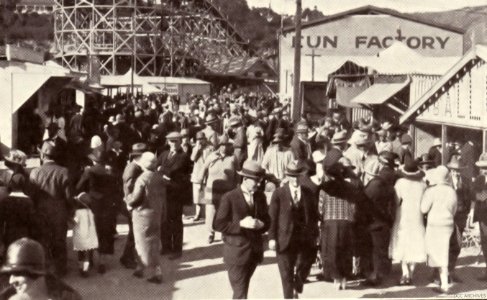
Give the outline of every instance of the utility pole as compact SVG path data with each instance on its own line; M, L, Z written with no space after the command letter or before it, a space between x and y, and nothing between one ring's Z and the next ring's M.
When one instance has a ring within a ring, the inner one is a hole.
M300 87L301 56L301 30L302 8L302 0L296 0L296 5L295 28L295 43L294 72L294 93L292 105L292 119L295 121L299 121L301 117L302 107L302 103Z

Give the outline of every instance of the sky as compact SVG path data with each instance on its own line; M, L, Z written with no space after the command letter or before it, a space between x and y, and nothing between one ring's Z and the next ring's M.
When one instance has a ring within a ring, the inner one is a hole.
M371 5L393 9L403 12L434 11L441 11L455 9L470 6L474 6L487 5L487 0L302 0L303 5L303 9L308 8L312 9L316 6L320 10L326 15L338 13L347 10L367 5ZM294 14L296 9L296 0L247 0L250 7L268 7L270 2L272 9L278 13L285 14Z

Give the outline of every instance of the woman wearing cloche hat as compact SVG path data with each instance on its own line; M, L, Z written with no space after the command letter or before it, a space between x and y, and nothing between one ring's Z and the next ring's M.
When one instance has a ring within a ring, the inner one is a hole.
M396 194L396 216L392 231L390 246L390 255L394 261L400 261L402 265L402 276L400 280L400 285L411 285L416 264L425 262L426 258L424 241L425 229L423 221L423 217L420 210L421 199L426 188L426 183L422 180L424 173L419 169L417 161L410 161L400 168L401 177L396 183L394 187Z
M439 269L440 277L440 285L438 289L440 293L449 293L448 277L449 273L448 269L449 259L449 243L454 227L454 216L457 209L457 196L455 191L449 183L449 170L444 166L440 166L433 170L429 177L431 186L424 193L421 204L421 212L427 215L427 224L425 236L425 246L428 264L431 267Z

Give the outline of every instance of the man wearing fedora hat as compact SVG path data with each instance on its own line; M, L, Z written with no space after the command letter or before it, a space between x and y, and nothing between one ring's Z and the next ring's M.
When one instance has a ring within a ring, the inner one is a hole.
M172 253L171 259L176 259L182 256L183 240L183 224L182 220L183 212L183 206L192 204L192 185L190 180L191 174L191 161L189 155L183 151L181 145L182 141L182 137L180 133L176 131L168 134L166 138L169 145L169 150L164 151L158 158L159 164L159 169L169 182L167 189L167 218L161 222L162 229L161 232L161 237L163 252L168 252Z
M269 249L277 251L277 261L282 282L284 298L294 298L298 293L302 293L303 288L303 284L306 279L308 271L306 263L315 253L315 243L318 236L318 211L313 196L309 190L301 187L298 177L305 171L295 160L287 164L285 173L287 178L287 183L283 186L275 190L272 196L269 211L271 219L271 224L269 230Z
M122 178L123 184L124 198L126 199L133 191L137 178L142 174L143 170L139 163L140 157L147 149L147 145L143 143L137 143L132 146L132 151L129 156L130 161L126 166L123 172ZM123 253L120 259L121 264L127 268L132 269L136 267L136 259L135 246L131 214L126 207L122 206L122 214L127 217L129 229Z
M284 142L286 138L285 129L279 128L274 136L273 144L269 146L264 155L262 162L262 166L266 171L267 175L273 176L276 181L282 181L285 177L285 171L286 167L290 162L294 160L293 154L289 148L284 145Z
M462 174L462 171L465 167L459 159L459 156L453 156L447 166L450 171L451 184L457 195L457 209L454 216L454 227L452 235L450 239L449 254L449 263L448 268L451 281L460 282L454 271L456 264L462 245L462 238L467 222L468 215L470 211L471 203L473 196L470 181L466 180Z
M212 147L216 148L216 146L215 145L218 139L219 133L218 134L220 120L218 118L214 113L208 113L208 114L205 119L205 128L203 129L203 133L204 133L208 141Z
M32 170L30 174L30 189L33 200L36 205L36 213L42 225L39 226L40 234L38 239L50 253L50 257L54 263L55 271L59 276L65 276L67 269L67 251L66 240L68 228L68 221L73 212L74 205L68 169L59 165L54 159L56 152L55 144L52 142L45 142L41 149L41 157L42 165Z
M434 138L433 140L433 144L428 151L428 153L430 157L434 162L434 167L436 167L442 164L442 150L443 152L442 146L442 142L440 138Z
M234 143L233 148L234 146L234 154L237 159L238 164L240 169L247 156L247 142L246 129L243 125L241 118L236 116L234 116L230 119L229 124L230 128L227 131L230 138L233 139Z
M375 176L366 185L364 191L370 207L371 223L368 229L372 239L372 263L373 267L365 283L372 286L379 285L389 272L391 267L391 262L389 258L388 251L391 231L394 221L396 210L394 199L395 199L395 192L394 187L397 177L395 170L395 156L392 152L383 151L378 155L379 168Z
M296 160L303 161L307 159L311 159L312 150L308 137L309 128L306 122L299 122L296 127L295 134L290 144L290 146Z
M473 191L475 196L474 201L473 207L470 212L468 217L471 222L477 222L479 223L481 247L485 261L487 261L487 152L483 152L480 156L478 160L474 165L479 168L479 175L475 179L473 186ZM483 273L480 277L476 278L481 281L487 281L487 267L484 267Z
M232 287L234 299L246 299L248 295L249 282L257 266L263 259L264 248L262 235L269 229L270 223L270 219L265 194L258 190L259 183L265 174L265 172L257 162L248 159L243 165L242 169L239 173L243 178L241 185L224 195L221 200L213 225L214 229L222 233L224 244L223 258L228 271L229 280Z
M55 122L51 122L46 128L48 136L47 137L43 142L50 142L54 143L56 151L54 159L56 162L64 166L66 165L66 155L65 157L67 146L67 142L59 136L59 125Z

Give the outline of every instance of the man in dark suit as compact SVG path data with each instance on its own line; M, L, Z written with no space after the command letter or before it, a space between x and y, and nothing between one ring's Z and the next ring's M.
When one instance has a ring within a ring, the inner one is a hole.
M288 165L285 172L288 180L287 184L275 190L272 196L269 212L271 219L271 223L269 233L269 249L277 251L277 261L280 273L283 288L284 298L297 298L297 293L302 293L303 287L303 283L306 278L308 272L306 264L314 253L316 239L318 235L318 213L316 205L313 201L313 196L310 191L301 187L298 181L298 178L304 170L294 161Z
M191 160L187 153L184 152L181 146L182 142L182 135L178 132L172 132L166 136L170 149L163 152L159 157L159 170L168 182L167 193L167 219L161 223L161 235L162 249L163 253L167 253L172 252L170 259L176 259L182 256L183 240L183 225L182 218L184 205L190 205L192 202L192 185L190 181L191 167Z
M143 171L138 162L141 156L147 149L147 145L143 143L137 143L132 146L132 151L129 158L131 160L124 169L122 177L123 185L124 198L127 198L128 195L132 193L137 179L142 173ZM131 215L126 206L123 206L121 210L123 215L127 216L129 229L126 242L123 253L120 259L121 264L127 268L132 269L136 268L136 258L135 245L133 231L133 227Z
M55 148L55 152L53 157L52 157L56 162L57 163L63 166L66 166L66 158L67 146L67 142L58 135L59 131L59 127L57 123L53 122L47 126L48 138L42 142L51 142L54 144Z
M262 179L265 173L258 163L254 161L248 160L243 164L242 171L238 173L243 176L243 180L242 184L222 197L213 225L214 229L222 233L224 244L223 258L227 268L234 299L246 299L248 294L249 282L257 266L263 259L263 240L262 235L269 229L270 221L266 199L264 193L258 190L258 186Z
M470 183L472 183L474 179L477 175L477 171L475 165L476 159L480 156L476 152L475 146L471 140L467 140L461 148L460 151L460 161L465 167L463 170L462 174L466 180Z
M465 168L458 158L458 156L453 156L451 160L447 165L450 170L451 183L457 195L457 209L454 218L454 229L450 240L449 255L449 276L451 281L458 282L462 281L455 275L455 266L462 247L462 237L466 226L467 220L471 207L471 202L474 197L468 180L464 179L460 172Z
M232 117L229 121L230 128L229 131L229 135L234 141L234 155L237 160L239 168L241 168L244 161L245 161L247 154L247 142L246 129L243 125L240 117Z
M30 175L31 189L32 196L39 223L39 235L38 240L43 245L46 252L54 264L56 276L65 276L67 269L67 256L66 239L68 227L68 221L71 217L74 210L73 200L71 186L69 182L68 169L57 164L54 160L56 151L54 142L44 142L41 151L41 157L42 165L32 170Z
M311 146L308 140L308 132L309 128L305 122L300 122L297 126L295 134L290 144L290 146L296 160L300 162L304 162L306 160L311 158Z

